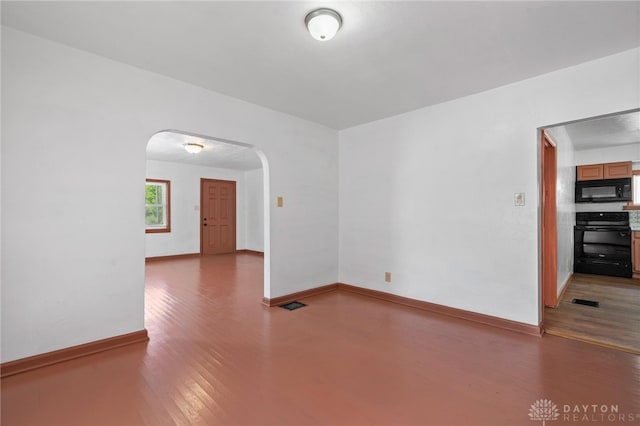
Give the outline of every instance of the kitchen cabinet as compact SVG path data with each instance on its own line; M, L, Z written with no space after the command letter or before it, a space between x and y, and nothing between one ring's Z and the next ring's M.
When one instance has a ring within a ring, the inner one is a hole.
M611 179L630 178L632 175L632 161L622 162L585 165L577 166L577 172L576 179L579 181L596 180Z
M604 163L604 179L611 179L628 178L632 177L632 162Z
M600 180L604 179L604 164L595 164L593 165L587 165L577 166L577 181L594 180Z
M634 231L632 239L632 262L633 278L640 278L640 231Z

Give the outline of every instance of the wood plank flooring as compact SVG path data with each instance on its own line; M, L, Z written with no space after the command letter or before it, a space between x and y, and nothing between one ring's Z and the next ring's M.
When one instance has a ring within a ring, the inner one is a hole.
M533 337L415 309L346 292L332 292L303 299L309 306L293 311L262 306L262 257L245 254L150 262L146 267L146 323L150 341L2 379L2 425L417 425L540 425L528 417L530 406L540 399L551 399L560 410L560 419L546 424L585 424L565 417L563 406L579 404L615 404L623 415L636 414L640 424L640 356L553 336Z
M572 338L638 354L640 354L640 284L640 280L581 274L575 274L557 308L545 308L545 332L554 335ZM574 298L598 301L600 305L598 308L570 303Z

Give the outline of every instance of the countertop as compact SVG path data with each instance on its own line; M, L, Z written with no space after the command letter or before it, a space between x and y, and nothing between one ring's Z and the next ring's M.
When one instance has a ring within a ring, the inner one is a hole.
M640 231L640 211L636 210L630 210L629 213L629 220L630 226L632 231Z

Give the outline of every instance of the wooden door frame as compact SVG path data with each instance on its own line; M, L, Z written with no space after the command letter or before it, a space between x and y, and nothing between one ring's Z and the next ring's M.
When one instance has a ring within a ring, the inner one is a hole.
M557 152L555 143L550 139L543 129L540 136L541 174L541 190L540 194L541 212L541 225L540 240L541 253L540 262L541 284L541 327L544 320L544 310L546 306L555 307L558 299L557 294L557 213L556 194L557 172Z
M231 183L233 184L234 200L233 232L233 242L234 252L238 250L236 249L237 227L237 182L230 180L215 179L209 178L200 178L200 213L199 218L200 252L201 257L204 251L203 248L203 225L204 219L203 214L204 196L203 187L205 182L218 182Z

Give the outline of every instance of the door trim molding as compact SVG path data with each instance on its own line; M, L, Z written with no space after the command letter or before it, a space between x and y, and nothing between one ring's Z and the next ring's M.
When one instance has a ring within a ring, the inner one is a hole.
M137 343L147 342L149 339L147 329L142 330L70 347L3 363L0 366L0 377L3 378L55 364L114 349Z
M540 202L541 206L540 212L541 216L540 221L540 237L541 257L540 261L541 287L541 317L543 323L544 317L544 306L556 307L558 299L557 288L557 216L556 193L557 167L557 154L556 145L549 137L543 129L540 136L541 170Z

